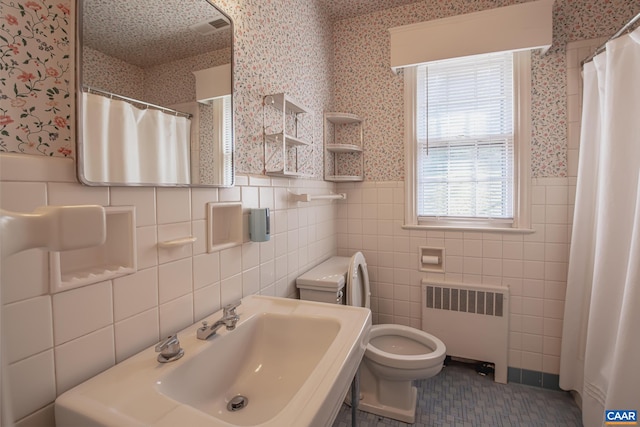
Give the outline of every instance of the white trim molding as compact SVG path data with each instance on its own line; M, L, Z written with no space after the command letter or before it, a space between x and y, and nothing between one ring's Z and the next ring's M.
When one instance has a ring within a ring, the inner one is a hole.
M495 52L540 49L548 49L552 43L552 12L554 0L538 0L519 4L397 27L389 29L390 35L390 62L392 70L439 60Z

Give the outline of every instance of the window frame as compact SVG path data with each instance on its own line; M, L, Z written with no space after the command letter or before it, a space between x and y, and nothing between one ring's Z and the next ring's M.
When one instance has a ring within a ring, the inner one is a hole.
M417 100L417 65L404 68L405 166L405 228L467 230L493 230L531 232L530 211L531 200L530 189L531 177L531 51L513 52L514 136L514 193L513 220L497 219L489 219L455 218L449 217L427 220L418 218L416 202L417 176L417 153L416 122Z

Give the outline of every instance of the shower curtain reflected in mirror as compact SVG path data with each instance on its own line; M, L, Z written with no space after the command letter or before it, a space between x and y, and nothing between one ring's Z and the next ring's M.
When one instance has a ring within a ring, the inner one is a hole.
M84 174L86 179L93 182L114 183L131 182L153 184L190 184L189 150L190 138L190 119L154 109L141 109L123 100L109 98L101 95L84 92L82 98L84 139L83 148Z
M583 106L578 175L563 329L560 375L560 388L579 391L582 399L583 423L587 427L604 425L604 410L627 409L640 411L640 369L638 362L640 355L640 266L640 29L607 43L606 51L584 66Z

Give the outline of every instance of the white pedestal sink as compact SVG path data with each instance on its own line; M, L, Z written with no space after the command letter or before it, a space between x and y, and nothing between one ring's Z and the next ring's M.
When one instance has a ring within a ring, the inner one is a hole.
M177 333L186 354L178 361L162 364L157 362L153 346L59 396L55 405L57 427L76 426L191 426L331 426L364 353L371 325L371 315L368 309L298 300L250 295L244 299L237 311L241 318L234 331L227 331L224 327L207 340L198 340L195 333L200 324L193 325ZM228 403L239 394L246 398L240 410L228 410ZM207 319L211 323L221 317L220 312Z

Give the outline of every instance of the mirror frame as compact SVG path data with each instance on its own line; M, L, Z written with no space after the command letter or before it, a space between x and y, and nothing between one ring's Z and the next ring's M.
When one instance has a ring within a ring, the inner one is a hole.
M231 179L230 185L218 184L193 184L141 183L99 182L87 180L84 175L84 160L82 115L83 67L83 26L84 0L75 0L75 33L74 38L75 46L74 50L75 58L73 62L75 69L74 77L75 99L75 136L76 158L76 176L80 183L87 186L142 187L161 187L226 188L233 187L236 181L235 148L235 110L234 106L235 90L235 31L233 19L224 11L210 0L201 0L207 2L228 20L230 25L231 47L230 51L231 85Z

